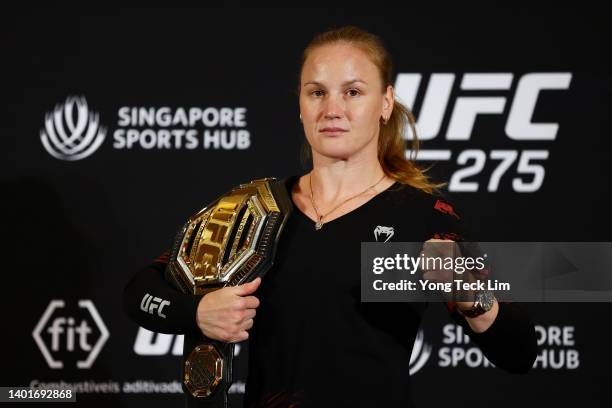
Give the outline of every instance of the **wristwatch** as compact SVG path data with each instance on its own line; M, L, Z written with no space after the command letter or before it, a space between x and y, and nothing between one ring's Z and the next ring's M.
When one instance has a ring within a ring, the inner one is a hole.
M475 293L474 303L471 309L463 310L457 308L461 314L467 317L473 318L483 314L490 310L493 306L496 298L495 297L493 291L487 290L482 290Z

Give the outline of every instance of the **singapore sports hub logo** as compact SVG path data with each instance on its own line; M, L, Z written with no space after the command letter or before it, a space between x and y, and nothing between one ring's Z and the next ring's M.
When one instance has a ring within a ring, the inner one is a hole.
M48 153L59 160L74 161L87 157L97 150L104 140L106 135L106 129L100 125L99 114L89 110L85 96L68 96L65 102L57 105L53 111L46 114L43 128L40 133L41 142Z
M424 334L422 329L420 329L415 339L413 346L409 364L409 374L413 375L421 369L425 364L428 360L431 354L432 346L424 341Z
M40 140L46 151L54 158L67 161L76 161L86 158L96 151L105 141L107 134L111 136L113 150L127 152L133 150L156 151L170 151L202 149L211 151L220 150L245 150L251 146L251 135L248 128L247 108L243 106L178 106L171 104L160 106L121 106L117 108L117 117L114 125L109 128L102 126L98 112L90 111L85 96L70 96L45 115L44 124L40 131Z

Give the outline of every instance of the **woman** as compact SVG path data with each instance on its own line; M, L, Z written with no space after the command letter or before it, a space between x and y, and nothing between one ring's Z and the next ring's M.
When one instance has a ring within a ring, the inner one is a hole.
M344 27L319 34L305 49L300 73L299 96L300 113L312 161L312 170L306 174L284 179L294 205L294 211L283 232L274 266L264 277L234 288L225 288L196 299L175 299L181 305L167 322L173 330L200 330L208 337L229 342L249 340L249 373L246 386L245 407L274 406L335 406L412 406L408 364L412 347L426 303L360 303L360 242L378 240L382 231L386 241L424 241L432 239L462 240L462 230L458 214L435 193L437 187L405 155L404 128L410 124L414 134L414 119L409 110L395 99L389 54L376 36L355 27ZM449 305L450 314L467 332L496 366L511 372L525 372L532 366L536 352L535 331L527 317L516 304L499 304L494 300L490 307L467 318L475 302L465 302ZM133 310L135 306L127 299L138 299L145 278L137 276L126 291L126 308L141 325L159 330L160 326ZM156 264L162 270L165 259Z

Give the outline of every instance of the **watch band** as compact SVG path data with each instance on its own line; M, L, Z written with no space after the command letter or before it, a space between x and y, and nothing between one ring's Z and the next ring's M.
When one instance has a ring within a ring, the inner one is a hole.
M475 302L471 309L463 310L457 307L457 308L461 314L467 317L473 318L478 316L487 312L482 306L480 302L476 301Z
M470 309L464 310L458 309L460 313L467 317L473 318L481 315L489 311L493 306L495 301L495 297L492 291L484 290L476 293L474 303Z

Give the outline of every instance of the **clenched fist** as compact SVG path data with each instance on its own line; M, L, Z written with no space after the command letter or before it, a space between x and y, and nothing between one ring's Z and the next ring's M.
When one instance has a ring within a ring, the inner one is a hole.
M256 314L256 309L259 305L259 300L253 294L260 285L262 279L258 277L253 281L237 286L223 288L209 293L202 297L198 305L196 318L197 324L204 335L212 339L230 343L236 343L249 339L248 331L253 325L253 319Z

